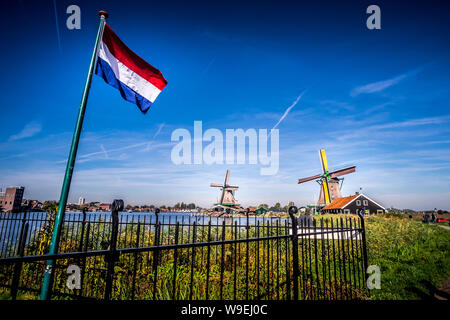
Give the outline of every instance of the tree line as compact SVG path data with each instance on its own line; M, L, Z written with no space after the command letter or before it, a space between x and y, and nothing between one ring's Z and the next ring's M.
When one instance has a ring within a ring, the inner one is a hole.
M261 204L258 206L256 207L262 207L270 211L276 212L287 211L290 206L294 206L294 202L292 201L290 201L286 206L282 206L279 202L275 203L274 205L269 207L269 205L267 204Z

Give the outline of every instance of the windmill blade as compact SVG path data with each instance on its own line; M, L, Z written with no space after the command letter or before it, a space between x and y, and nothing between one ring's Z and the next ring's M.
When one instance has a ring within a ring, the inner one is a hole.
M334 171L330 173L330 177L333 178L337 177L351 173L355 172L356 170L356 166L350 166L352 167L348 167Z
M219 204L222 204L223 202L226 190L226 188L225 188L228 182L229 176L229 170L227 170L226 173L225 181L223 186L220 200Z
M224 197L226 190L224 187L222 190L220 201L219 204L222 204L223 202Z
M223 187L223 185L214 183L212 183L211 182L210 187Z
M328 171L329 171L328 164L325 151L324 149L320 149L320 151L319 151L322 167L324 173Z
M226 172L226 175L224 185L227 185L228 184L229 176L230 173L228 169Z
M229 186L225 187L226 190L230 190L233 191L238 190L239 187L237 186Z
M320 174L316 174L318 175L310 176L312 177L302 178L298 180L298 184L300 184L308 181L315 180L321 177L322 175Z
M325 204L327 205L330 204L331 200L330 199L330 193L327 179L325 177L322 181L322 186L324 193Z

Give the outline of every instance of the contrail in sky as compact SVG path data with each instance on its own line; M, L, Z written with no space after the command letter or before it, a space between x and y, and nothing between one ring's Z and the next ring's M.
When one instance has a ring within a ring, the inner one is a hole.
M53 0L54 10L55 18L56 30L57 34L58 46L60 52L62 55L62 49L60 37L60 33L59 26L58 17L57 13L56 0Z
M211 60L203 71L202 74L202 76L206 75L206 74L209 70L212 64L215 62L216 58L217 57L213 57L212 60Z
M158 136L162 129L165 125L165 123L163 123L159 125L158 129L154 135L153 138L154 139Z
M272 130L277 128L280 123L284 120L290 111L299 101L305 93L308 90L304 90L297 98L291 106L286 109L286 110L274 127L273 126ZM271 131L269 134L270 137L271 133Z
M151 141L149 142L148 143L146 147L143 151L146 152L150 150L151 143L152 143L157 136L158 136L165 125L165 123L161 123L158 128Z
M107 153L106 149L105 149L103 144L100 144L100 146L104 154L106 159L109 159L108 153Z

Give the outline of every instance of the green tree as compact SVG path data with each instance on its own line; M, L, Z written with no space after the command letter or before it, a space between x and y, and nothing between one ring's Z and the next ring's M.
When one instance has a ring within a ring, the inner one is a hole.
M287 212L289 208L289 207L294 206L294 202L292 201L290 201L287 206L286 206L282 209L285 209L283 210Z
M56 215L57 211L58 211L58 207L59 203L58 201L44 201L43 206L44 211L48 212L51 215Z
M278 201L274 206L274 207L271 208L272 211L280 211L281 209L281 205Z
M196 208L196 205L194 203L190 203L188 206L188 209L192 209L191 210Z

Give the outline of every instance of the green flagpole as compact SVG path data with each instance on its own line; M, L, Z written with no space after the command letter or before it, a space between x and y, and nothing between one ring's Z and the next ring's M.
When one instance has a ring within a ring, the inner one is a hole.
M71 146L65 173L57 214L55 220L50 246L48 254L55 254L58 250L59 240L61 229L61 225L63 221L73 172L83 121L91 83L93 73L96 66L98 48L105 24L105 20L108 16L107 11L99 11L100 19L100 24L98 30L94 48L92 55L88 74L85 85L79 110L76 124ZM49 290L52 280L52 275L54 260L47 260L42 287L41 288L40 299L45 300L49 298Z

